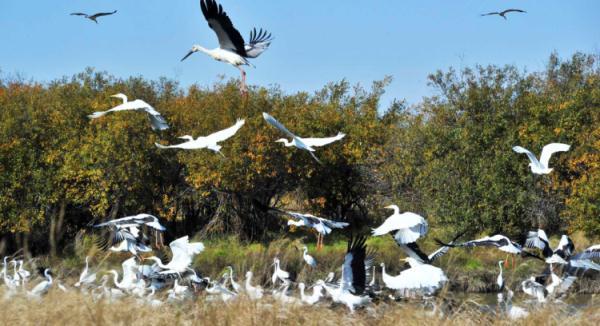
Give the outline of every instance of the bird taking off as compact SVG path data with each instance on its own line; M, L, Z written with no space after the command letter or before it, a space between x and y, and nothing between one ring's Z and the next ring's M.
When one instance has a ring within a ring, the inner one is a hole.
M570 149L570 145L558 143L552 143L543 147L539 162L532 152L520 146L514 146L513 149L516 153L523 153L527 155L530 161L530 165L531 171L535 174L549 174L553 169L548 167L550 158L554 153L561 152L565 152Z
M71 15L78 16L82 16L93 21L97 24L98 24L97 18L104 16L108 16L117 13L117 10L115 10L111 12L104 12L96 13L92 15L90 15L83 13L79 12L69 14Z
M499 12L491 12L483 14L480 15L482 16L486 16L497 15L502 17L506 20L507 19L506 14L510 13L511 12L526 13L526 11L519 9L506 9L506 10Z
M251 66L248 58L256 58L268 48L272 40L271 34L264 30L254 28L250 34L249 43L245 43L244 39L235 27L221 5L214 0L200 0L201 10L210 28L216 33L220 47L213 49L207 49L199 45L194 45L191 49L181 60L181 62L197 51L203 52L214 59L232 65L240 70L241 74L241 90L244 95L247 91L246 84L246 73L241 67L247 65Z

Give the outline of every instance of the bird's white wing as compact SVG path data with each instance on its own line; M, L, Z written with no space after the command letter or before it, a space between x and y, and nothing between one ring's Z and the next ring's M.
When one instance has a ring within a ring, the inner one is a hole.
M547 238L545 235L545 232L542 236L539 231L529 231L528 234L525 245L530 248L536 248L541 249L543 250L546 246L547 242ZM544 242L542 238L546 238L545 240Z
M265 51L269 47L272 40L271 34L261 28L258 32L255 27L250 33L249 43L244 46L246 51L247 57L252 58L256 58Z
M217 35L220 47L222 49L234 52L244 57L246 56L245 43L243 38L237 29L233 25L230 19L220 4L217 4L215 0L201 0L200 3L202 12L210 27Z
M320 147L342 139L346 135L342 133L338 133L337 135L333 137L321 138L302 138L302 142L307 145L311 147Z
M244 125L245 121L245 120L241 119L243 120L238 120L234 125L228 128L211 134L205 137L208 140L214 141L215 143L226 140L236 134L239 129Z
M552 155L553 154L557 152L565 152L569 150L570 149L570 145L558 143L552 143L543 147L542 152L540 158L540 162L543 166L548 167L549 161Z
M578 254L573 257L575 259L595 259L600 258L600 244L598 245L594 245L586 249L582 252Z
M273 117L267 113L263 112L263 118L270 124L275 127L288 136L293 138L298 137L292 133L284 126Z
M406 212L398 215L395 214L387 218L382 225L377 228L373 229L373 236L383 235L395 230L406 229L422 224L428 225L424 218L417 214L410 212Z
M567 277L563 279L558 287L555 291L556 294L559 294L564 293L570 288L577 278L576 276L567 276Z
M537 159L533 153L526 149L520 146L515 146L511 149L516 152L519 153L523 153L527 155L532 164L537 165L535 166L540 166L540 162Z

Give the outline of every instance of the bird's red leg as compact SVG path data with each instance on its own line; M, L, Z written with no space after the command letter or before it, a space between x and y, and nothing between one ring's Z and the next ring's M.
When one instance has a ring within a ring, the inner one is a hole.
M240 90L243 95L245 95L247 94L246 79L246 73L240 66L239 69L241 73L241 88Z

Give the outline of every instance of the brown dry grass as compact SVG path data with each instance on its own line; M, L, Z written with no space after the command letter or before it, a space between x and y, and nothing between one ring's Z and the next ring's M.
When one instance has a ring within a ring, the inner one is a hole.
M114 303L102 302L93 302L90 298L77 293L63 293L55 289L40 301L32 301L20 296L1 303L0 324L5 325L198 325L202 324L211 325L399 325L560 325L600 325L600 307L597 303L574 313L568 313L558 306L548 306L532 313L528 318L514 322L503 316L496 318L493 313L481 313L473 305L465 304L455 307L453 313L444 317L438 316L429 316L422 307L407 303L384 303L372 304L370 308L361 310L352 314L343 306L332 307L328 302L315 307L303 306L285 306L267 299L256 303L243 298L227 304L220 302L207 302L201 297L195 302L172 304L165 304L159 307L153 307L138 304L134 299L127 299Z

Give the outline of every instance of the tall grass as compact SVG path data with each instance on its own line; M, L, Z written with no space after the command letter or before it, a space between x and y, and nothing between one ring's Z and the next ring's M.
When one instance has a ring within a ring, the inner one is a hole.
M598 325L600 321L600 310L597 305L576 311L570 311L560 306L550 305L533 311L529 317L515 322L502 315L491 312L484 313L476 305L467 303L455 305L451 313L447 311L442 315L439 310L426 309L419 304L390 302L380 302L351 314L345 306L334 306L327 302L316 306L302 306L284 305L268 299L256 303L243 298L227 303L219 302L207 302L201 296L198 300L174 304L164 304L156 308L141 304L130 298L114 303L103 301L94 302L87 296L76 293L64 293L58 290L53 290L45 297L37 302L21 297L1 302L0 324L5 325L400 325L547 325Z

